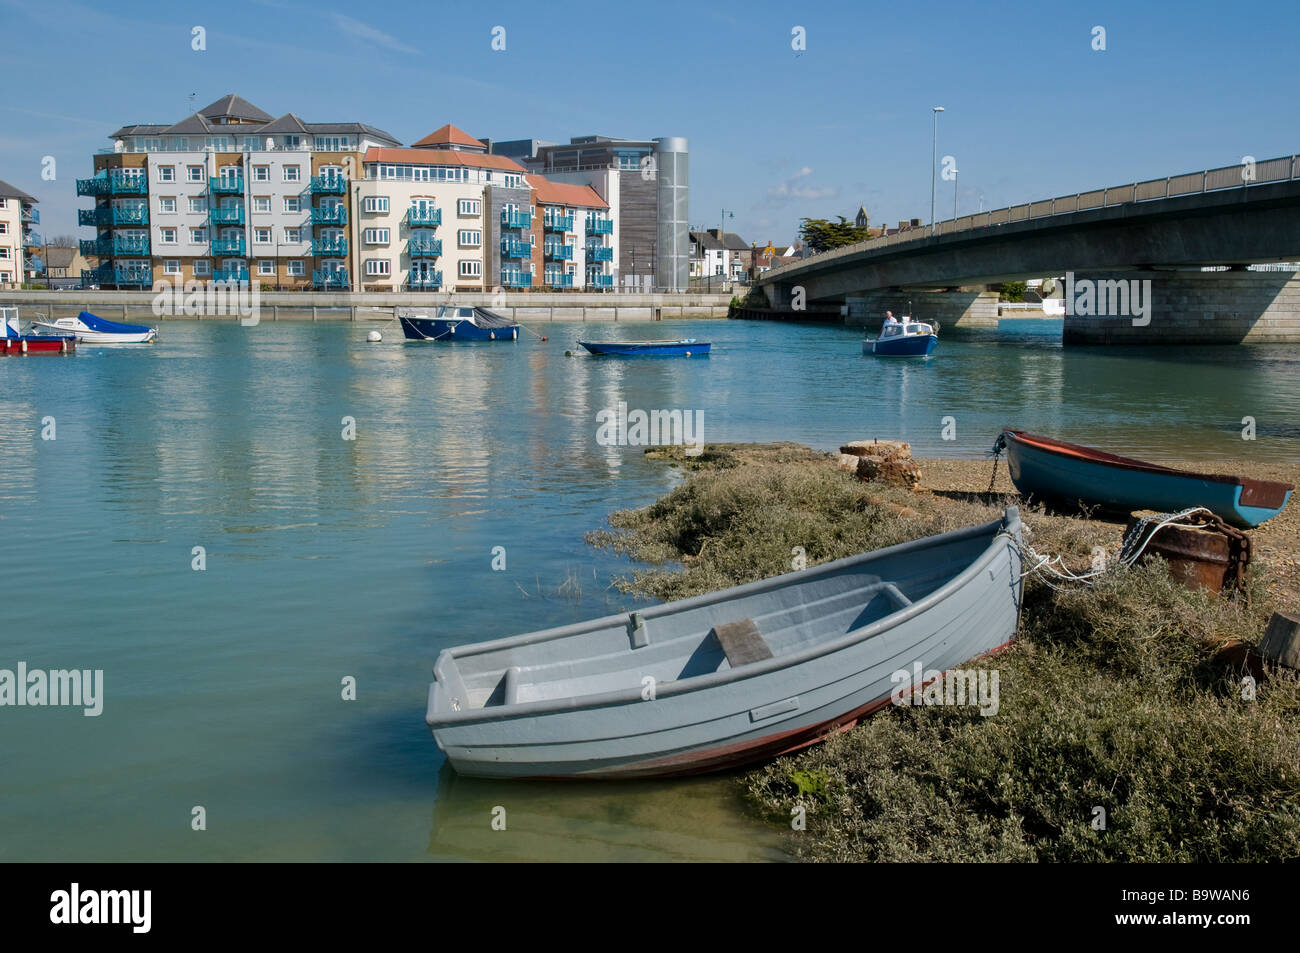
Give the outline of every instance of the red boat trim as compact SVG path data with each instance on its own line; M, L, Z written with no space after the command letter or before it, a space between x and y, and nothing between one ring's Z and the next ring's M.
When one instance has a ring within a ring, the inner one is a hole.
M1130 470L1241 486L1240 504L1275 509L1284 505L1287 493L1294 489L1293 484L1259 480L1226 474L1204 474L1159 465L1111 454L1097 449L1069 443L1005 427L1002 432L1011 438L1040 451L1074 459Z
M852 728L864 718L890 705L892 698L886 697L869 703L842 715L819 724L776 733L762 738L703 751L693 751L657 759L567 775L529 777L525 780L551 780L630 779L654 777L683 777L738 767L799 751ZM1013 639L963 663L989 657L1003 651L1013 643Z

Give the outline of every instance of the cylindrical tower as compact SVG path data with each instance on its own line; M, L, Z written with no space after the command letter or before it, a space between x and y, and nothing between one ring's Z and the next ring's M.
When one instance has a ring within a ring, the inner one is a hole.
M656 284L671 291L686 291L688 287L690 246L689 225L689 151L687 139L679 137L661 137L655 139L656 145L655 160L658 185L658 224L656 258Z

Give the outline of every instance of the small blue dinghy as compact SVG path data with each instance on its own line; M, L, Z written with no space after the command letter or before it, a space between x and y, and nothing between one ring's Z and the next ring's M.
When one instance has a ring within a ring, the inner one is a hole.
M692 598L551 629L446 649L437 657L425 721L454 768L464 775L503 778L619 778L682 775L717 770L780 755L813 744L957 666L1008 645L1015 637L1022 596L1019 512L1011 507L997 520Z
M1180 512L1191 507L1204 507L1235 526L1251 528L1281 513L1294 489L1292 485L1231 475L1197 473L1161 466L1005 427L994 446L994 452L1006 451L1011 478L1022 495L1076 506L1079 502L1125 511L1148 509L1163 512Z
M674 341L635 341L613 342L609 341L595 342L578 341L580 345L594 355L631 357L636 356L708 356L711 346L711 342L700 342L695 339L682 339Z
M878 356L911 357L926 357L937 348L938 338L931 324L913 321L910 316L904 316L900 322L891 316L882 327L880 334L876 339L863 341L862 347L863 353Z

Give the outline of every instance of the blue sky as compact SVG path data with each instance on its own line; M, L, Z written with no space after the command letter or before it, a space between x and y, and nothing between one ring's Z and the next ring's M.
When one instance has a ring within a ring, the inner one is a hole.
M218 9L149 2L89 3L0 0L0 35L18 94L0 101L0 177L40 198L44 234L91 234L75 228L75 178L91 174L91 154L123 123L174 121L231 91L275 115L294 110L308 121L365 121L408 143L448 121L477 136L566 140L573 135L684 136L691 140L691 222L716 227L723 208L735 213L726 226L751 241L793 239L800 216L852 215L864 203L874 223L930 216L931 106L943 105L938 154L956 157L959 214L1082 190L1291 153L1295 149L1294 4L1262 0L1240 9L1206 2L975 2L776 4L636 3L344 4L230 0ZM939 182L938 218L952 215L953 182ZM195 24L207 29L207 50L190 48ZM56 181L41 180L43 157L56 157ZM494 26L506 27L506 50L490 49ZM1093 27L1105 27L1107 50L1092 50ZM790 46L795 25L806 28L806 51Z

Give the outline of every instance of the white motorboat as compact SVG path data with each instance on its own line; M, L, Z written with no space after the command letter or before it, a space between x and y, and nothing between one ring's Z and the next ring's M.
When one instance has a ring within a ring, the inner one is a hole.
M136 344L153 342L157 334L157 329L142 325L120 323L101 318L89 312L81 311L77 317L61 318L52 321L32 321L33 327L39 329L40 334L74 335L80 343L95 344Z

